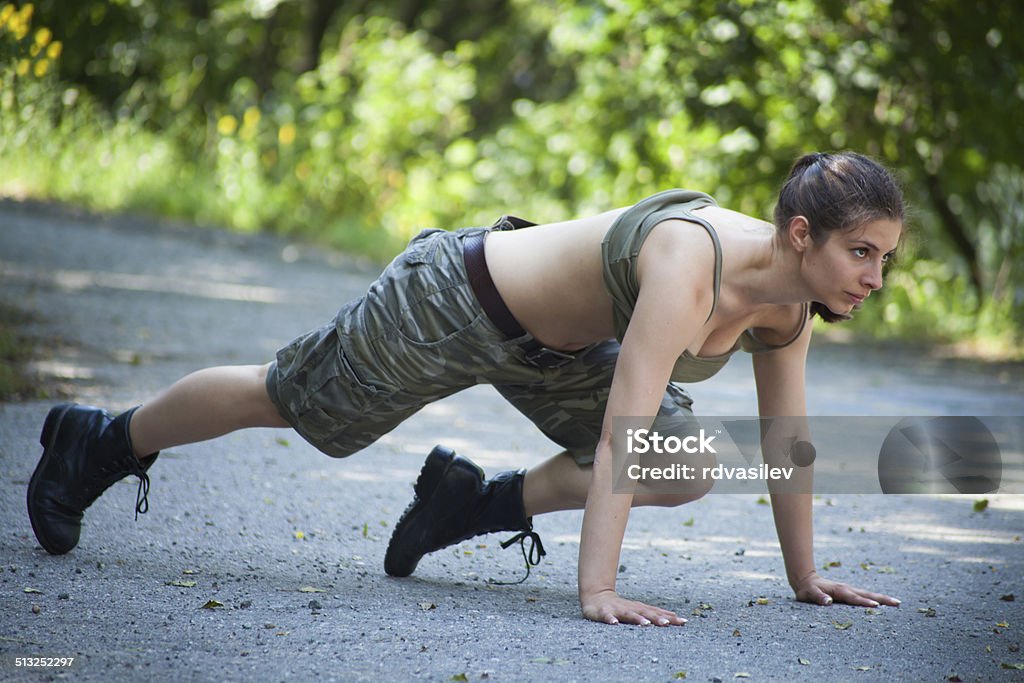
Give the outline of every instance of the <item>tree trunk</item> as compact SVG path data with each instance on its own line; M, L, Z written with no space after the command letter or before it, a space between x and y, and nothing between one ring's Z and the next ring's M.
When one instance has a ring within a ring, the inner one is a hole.
M968 265L972 285L977 294L978 309L985 297L983 273L976 247L969 239L963 223L949 206L939 178L936 174L929 173L925 176L928 193L943 228L957 250Z
M278 8L275 8L263 23L263 35L260 49L256 58L256 71L254 79L262 97L271 89L273 82L273 77L279 66L280 45L275 39L274 35L278 22Z
M319 64L323 39L331 20L341 5L339 0L310 0L310 7L305 29L305 53L299 64L298 71L302 73L318 68ZM363 2L357 2L356 6L361 6Z

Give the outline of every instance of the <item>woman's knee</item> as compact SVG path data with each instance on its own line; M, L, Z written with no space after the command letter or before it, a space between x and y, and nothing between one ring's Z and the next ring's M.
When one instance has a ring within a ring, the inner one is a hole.
M708 483L700 482L688 486L678 491L661 493L637 493L634 498L634 504L640 506L675 507L700 499L711 490L713 482Z
M688 469L692 474L690 478L667 481L660 481L657 487L640 487L635 495L634 504L639 505L665 507L676 507L699 499L706 495L710 492L714 485L714 479L704 476L714 465L717 460L711 455L704 455L689 462Z

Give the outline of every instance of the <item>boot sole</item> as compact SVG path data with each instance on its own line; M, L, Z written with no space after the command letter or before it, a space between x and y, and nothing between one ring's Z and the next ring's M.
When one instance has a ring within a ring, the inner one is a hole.
M29 483L27 494L27 504L28 512L34 533L41 546L49 553L55 555L67 554L71 549L58 548L51 543L37 523L33 502L38 481L42 471L48 466L58 433L62 422L65 416L77 404L60 404L49 411L40 436L40 443L44 451Z
M404 521L411 516L416 514L434 492L458 457L454 451L437 445L429 454L414 485L415 501L402 515L394 531L385 556L385 570L388 575L396 577L405 577L412 574L422 556L416 560L408 570L396 571L395 567L389 567L388 557L391 555L392 547ZM474 464L477 469L483 477L483 470Z

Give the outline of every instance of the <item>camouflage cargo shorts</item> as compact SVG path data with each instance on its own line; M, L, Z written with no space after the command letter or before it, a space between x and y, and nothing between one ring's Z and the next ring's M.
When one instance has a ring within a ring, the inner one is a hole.
M331 457L345 457L366 447L430 403L477 384L491 384L548 437L569 452L580 465L593 462L620 344L610 339L575 353L575 360L559 368L540 368L528 363L520 346L530 336L508 339L483 312L467 280L463 256L463 239L486 228L465 228L454 232L433 229L422 231L370 286L366 295L343 306L335 320L294 340L278 352L265 381L269 395L284 419L306 440ZM680 386L667 385L658 415L669 416L692 415L690 397Z

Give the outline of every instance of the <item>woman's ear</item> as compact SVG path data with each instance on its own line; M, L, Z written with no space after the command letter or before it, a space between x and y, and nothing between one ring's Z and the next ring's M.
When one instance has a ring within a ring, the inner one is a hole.
M787 236L791 245L797 253L802 253L810 247L812 240L809 223L805 216L799 215L792 218L788 225Z

